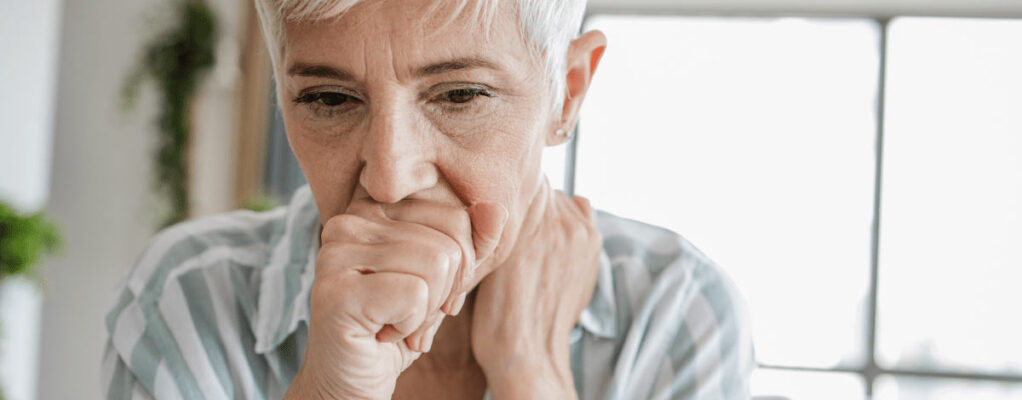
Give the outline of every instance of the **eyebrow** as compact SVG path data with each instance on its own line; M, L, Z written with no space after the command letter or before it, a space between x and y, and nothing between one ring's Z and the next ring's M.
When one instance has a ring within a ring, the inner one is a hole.
M429 65L421 68L416 71L416 76L422 77L430 75L435 75L453 71L480 68L490 69L498 71L502 69L495 63L482 58L470 57L459 58Z
M324 65L317 65L301 63L296 63L288 68L287 75L291 76L295 75L309 77L329 78L339 80L354 81L354 75L348 71L342 68L337 68Z
M502 70L497 64L483 58L471 57L464 57L432 64L420 68L414 73L418 77L422 77L450 72L454 71L478 68L485 68L499 71ZM287 75L291 76L295 75L309 77L329 78L338 80L355 81L354 74L344 69L325 65L309 64L299 62L292 65L287 71Z

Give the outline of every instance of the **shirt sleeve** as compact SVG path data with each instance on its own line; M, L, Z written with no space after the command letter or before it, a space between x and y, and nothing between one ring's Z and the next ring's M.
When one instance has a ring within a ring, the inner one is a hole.
M104 354L102 370L104 397L109 400L155 400L148 390L143 387L128 368L124 361L117 353L109 341Z
M680 329L675 333L667 352L667 359L663 366L672 369L672 383L650 397L666 399L749 399L749 379L755 367L754 354L748 319L743 300L729 279L712 264L705 264L698 267L691 277L695 287L682 303L680 318L682 322Z
M265 366L260 356L251 351L251 333L237 293L245 281L240 261L250 253L237 250L228 243L217 243L193 233L193 228L186 226L172 228L155 237L136 262L106 318L108 343L103 365L106 380L102 383L108 399L154 399L158 400L256 398L261 395L264 381L255 373Z
M606 398L619 399L749 400L749 380L755 365L749 323L743 300L732 283L715 264L704 259L682 257L651 276L652 283L642 302L630 307L631 320L615 366L614 381Z

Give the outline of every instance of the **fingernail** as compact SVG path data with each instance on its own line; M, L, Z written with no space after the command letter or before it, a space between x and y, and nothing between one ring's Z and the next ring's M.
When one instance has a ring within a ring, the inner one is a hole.
M424 339L425 343L424 345L425 347L423 351L421 352L428 352L431 350L432 344L432 338L429 339L431 340L425 340L425 337Z
M441 311L443 314L451 316L456 315L456 311L452 312L454 309L457 302L457 298L446 301L442 306Z
M459 315L464 305L466 300L467 292L465 292L458 296L455 300L453 306L452 305L453 310L453 314L448 314L453 316Z
M427 339L426 335L421 335L419 339L419 352L424 352L422 353L428 352L431 345Z

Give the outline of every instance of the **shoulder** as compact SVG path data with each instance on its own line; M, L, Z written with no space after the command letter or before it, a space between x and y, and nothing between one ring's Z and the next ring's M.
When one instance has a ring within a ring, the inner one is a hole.
M605 263L609 271L605 279L613 283L597 290L613 295L612 303L616 312L617 335L614 340L622 347L616 364L624 369L648 374L631 375L614 386L619 398L644 397L654 394L676 398L682 393L696 394L680 398L743 398L743 393L747 396L748 377L754 367L750 322L743 297L723 268L679 234L664 228L599 211L597 222L604 240Z
M652 279L680 274L682 279L672 279L679 284L690 285L713 281L728 281L727 276L719 266L682 236L668 229L642 222L621 217L602 211L598 211L597 222L599 230L603 236L604 252L613 266L629 275L645 274Z
M117 356L125 373L158 398L193 397L220 398L234 391L232 375L237 375L231 359L248 352L240 349L239 339L253 342L251 322L257 310L261 271L267 265L274 248L287 241L288 209L281 207L267 212L235 211L184 222L163 230L154 236L133 265L105 321L109 337L110 354Z
M108 330L111 335L115 333L117 321L127 306L135 306L146 312L154 313L176 301L195 294L195 284L204 284L230 278L223 275L233 269L249 274L246 270L264 265L273 246L283 238L286 214L285 209L281 207L267 212L236 211L183 222L165 229L154 236L132 266L124 282L120 297L107 317Z
M688 312L702 303L712 309L714 318L719 321L745 319L745 310L743 298L725 270L678 233L661 227L599 211L597 222L603 238L603 251L613 279L613 290L619 302L626 304L637 311L664 302L671 302L688 307Z
M165 229L154 236L139 257L129 273L125 287L137 295L160 289L169 277L230 263L253 266L263 264L273 245L282 239L285 226L286 210L281 207L267 212L235 211L184 222Z

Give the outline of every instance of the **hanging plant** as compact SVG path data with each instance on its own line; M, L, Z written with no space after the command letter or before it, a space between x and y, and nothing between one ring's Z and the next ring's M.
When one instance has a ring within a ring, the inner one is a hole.
M56 225L41 212L29 215L21 215L9 205L0 200L0 282L12 276L23 276L34 279L38 278L36 267L43 255L55 253L61 246L62 240Z
M203 78L215 63L215 45L217 33L217 24L213 13L204 2L196 0L181 0L174 3L174 19L171 27L157 36L145 46L140 62L123 87L122 96L126 106L130 106L136 97L140 84L146 80L152 80L156 86L159 97L159 111L156 122L158 134L155 168L155 189L169 203L169 211L160 224L162 228L188 218L190 211L190 198L188 188L189 173L186 155L190 136L190 105Z

